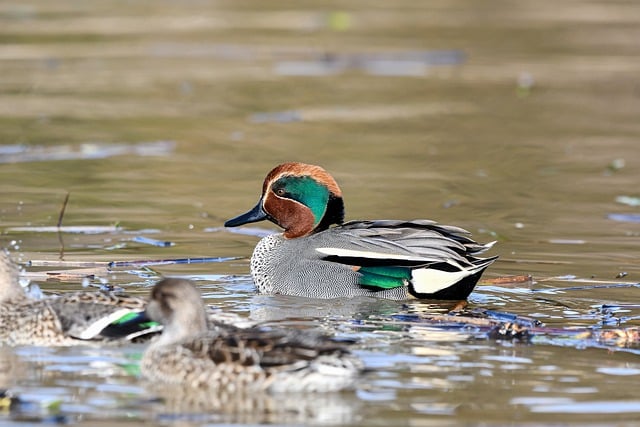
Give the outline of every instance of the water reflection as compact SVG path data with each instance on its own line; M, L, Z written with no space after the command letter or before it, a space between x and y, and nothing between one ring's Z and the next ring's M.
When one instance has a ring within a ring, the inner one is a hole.
M363 316L372 316L396 313L403 307L400 302L363 297L345 299L321 300L316 299L279 295L272 296L268 295L255 295L250 298L250 319L259 322L273 322L298 318L321 319L327 320L332 319L353 320L356 321Z
M152 406L153 417L159 421L172 421L213 422L251 424L273 424L338 425L355 423L360 419L359 410L361 403L348 394L335 393L311 394L298 394L294 395L257 393L251 394L234 393L230 394L194 389L186 389L178 387L164 390L150 387L152 394L160 397L160 401Z
M640 363L631 355L612 353L606 366L596 367L591 361L608 351L599 349L577 351L574 347L534 345L509 341L489 341L466 331L448 331L418 324L409 328L389 327L380 321L377 329L363 328L356 321L345 328L344 321L339 321L338 335L359 337L361 341L356 354L364 360L369 372L362 377L355 392L319 395L228 395L181 388L161 388L140 380L137 374L137 363L144 346L131 345L118 349L74 348L48 349L25 347L14 349L3 348L1 366L12 370L7 385L25 404L5 415L6 419L36 418L115 420L113 413L127 414L126 420L153 418L159 422L192 422L314 424L354 424L371 419L424 421L424 417L452 417L470 419L480 416L498 420L508 419L511 410L538 413L572 414L590 402L595 404L589 411L575 415L577 420L591 420L583 414L611 415L605 404L616 400L622 411L615 416L621 419L637 410L634 398L635 381L640 374ZM281 326L324 328L331 324L287 318ZM597 399L605 389L609 396L608 400ZM484 394L475 393L477 385L484 388ZM615 391L609 386L616 383Z

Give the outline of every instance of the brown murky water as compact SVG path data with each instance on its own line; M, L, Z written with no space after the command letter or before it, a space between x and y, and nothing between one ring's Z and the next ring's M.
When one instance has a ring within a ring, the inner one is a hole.
M126 261L191 257L242 257L217 263L117 269L94 279L91 284L110 283L143 295L160 275L181 275L197 279L210 303L252 319L317 328L361 340L357 351L372 370L355 392L321 397L256 396L255 401L233 402L218 396L157 396L133 372L142 347L95 349L1 348L2 385L32 405L0 413L3 426L33 420L99 425L255 423L369 425L532 424L632 422L640 418L639 347L619 347L566 335L540 334L529 344L486 340L481 331L434 329L419 320L420 314L440 309L429 304L363 300L328 302L255 295L248 272L248 258L258 237L223 231L223 221L255 204L264 174L277 163L294 160L320 164L334 174L345 192L348 218L428 218L465 227L480 241L499 240L493 252L501 256L484 277L531 274L535 283L479 286L469 299L473 308L540 319L548 328L640 326L640 214L638 204L640 176L640 5L634 1L488 2L463 1L315 2L199 1L7 2L0 4L0 241L23 260L58 260L62 241L65 261ZM95 234L45 232L35 227L54 226L66 192L72 193L63 221L64 226L120 226L116 230ZM34 266L26 270L46 292L80 288L79 280L44 281ZM136 235L175 243L159 248L133 241Z

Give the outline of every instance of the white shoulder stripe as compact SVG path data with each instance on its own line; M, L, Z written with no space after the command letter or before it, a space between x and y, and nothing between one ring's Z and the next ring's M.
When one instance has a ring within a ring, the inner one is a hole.
M322 248L316 248L316 251L328 256L347 257L359 258L380 259L392 259L412 261L420 261L424 262L435 261L439 261L436 259L432 259L421 256L415 256L399 254L384 253L380 252L364 251L327 247Z

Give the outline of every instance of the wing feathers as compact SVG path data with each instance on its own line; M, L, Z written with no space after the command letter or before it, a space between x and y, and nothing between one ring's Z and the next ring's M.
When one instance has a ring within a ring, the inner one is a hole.
M386 220L377 221L352 221L318 234L323 240L317 244L316 251L324 260L362 267L361 285L376 287L383 289L400 286L413 286L415 293L426 296L442 291L459 283L468 282L481 273L495 258L480 259L473 256L491 248L495 242L480 244L471 239L468 231L458 227L438 224L429 220L402 221ZM399 279L387 274L382 270L382 277L378 277L380 272L371 270L378 267L394 267L407 268L411 273L410 279Z
M82 331L77 338L87 340L95 338L104 329L110 324L118 320L122 317L126 315L131 313L131 309L124 308L115 311L103 317L98 318L94 322L90 324Z
M350 258L362 258L388 260L387 259L413 261L428 261L424 257L401 254L397 254L381 252L365 251L347 249L333 248L316 248L316 251L325 255L330 256Z

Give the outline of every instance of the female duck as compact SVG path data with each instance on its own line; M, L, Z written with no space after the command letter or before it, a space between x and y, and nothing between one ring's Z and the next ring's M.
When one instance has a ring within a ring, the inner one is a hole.
M28 297L19 282L19 273L17 265L11 260L6 250L0 249L0 343L18 345L61 346L79 344L87 344L89 340L126 339L133 339L139 334L148 333L147 325L131 322L125 327L120 327L119 323L130 316L144 311L146 304L145 299L100 292L73 292L54 297L47 297L39 300Z
M163 325L162 335L147 348L141 362L141 372L147 378L157 384L184 385L194 388L230 392L242 391L247 392L267 391L272 392L323 392L340 390L352 386L364 366L362 362L348 353L344 345L324 336L302 331L261 329L256 327L242 329L227 325L213 324L208 325L204 305L199 292L189 280L168 278L158 282L152 290L146 313L149 318Z
M251 258L251 273L259 292L323 298L349 297L363 295L395 299L419 298L438 299L467 299L483 272L498 257L480 258L474 256L489 249L495 242L480 245L470 238L467 230L426 220L405 221L397 220L351 221L344 224L344 208L341 190L335 180L322 167L300 163L284 163L275 168L265 177L259 202L251 211L227 221L224 226L231 227L268 219L284 229L284 233L267 236L258 243Z

